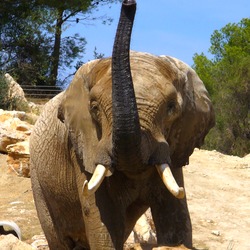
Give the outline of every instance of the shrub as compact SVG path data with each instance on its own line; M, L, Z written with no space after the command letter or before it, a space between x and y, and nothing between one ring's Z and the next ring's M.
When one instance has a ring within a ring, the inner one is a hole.
M9 109L10 105L10 103L8 99L8 85L6 81L5 82L4 73L2 72L0 72L0 108L3 109Z

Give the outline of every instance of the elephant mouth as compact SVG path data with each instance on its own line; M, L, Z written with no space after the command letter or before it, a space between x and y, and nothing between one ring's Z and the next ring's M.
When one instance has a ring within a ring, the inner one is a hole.
M174 177L168 164L161 164L155 166L164 184L170 193L174 196L179 199L183 199L185 196L185 192L183 187L179 187ZM111 176L112 172L109 168L104 166L105 165L98 164L89 182L86 179L82 187L83 195L86 197L94 194L102 183L105 177Z

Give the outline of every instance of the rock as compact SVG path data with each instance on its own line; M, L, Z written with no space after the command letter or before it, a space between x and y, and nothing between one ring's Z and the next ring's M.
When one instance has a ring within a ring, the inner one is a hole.
M9 87L8 95L8 99L13 100L15 99L22 102L27 103L28 103L27 98L26 100L24 92L23 90L19 84L7 73L6 72L5 77L6 81Z
M14 118L18 118L23 121L26 119L26 113L23 111L6 111L2 109L0 109L0 122L4 122L9 119L12 118L10 119Z
M23 112L11 111L6 111L0 110L0 151L4 153L8 153L7 162L9 169L14 172L19 176L28 177L30 176L29 172L29 137L31 133L33 127L34 126L23 120L27 119L27 115Z
M125 243L124 247L124 250L143 250L142 246L138 243L136 243L127 245ZM145 248L148 249L152 249L150 248Z
M221 234L219 230L214 230L210 233L216 236L220 236Z
M17 143L18 142L25 141L23 140L27 139L27 135L24 134L14 130L5 128L0 123L0 152L7 153L7 146L13 144Z
M25 112L10 111L6 111L0 110L0 151L4 153L7 153L7 149L6 149L8 145L23 141L28 140L28 135L30 135L33 126L27 122L23 121L24 120L26 116Z
M136 243L143 243L156 244L157 240L156 238L156 234L153 227L152 228L153 222L150 211L151 210L147 210L139 219L136 224L133 231L134 232L135 242Z
M18 131L22 131L25 132L30 131L30 126L27 124L19 124L16 126L16 130Z
M5 75L5 80L8 85L8 91L6 99L11 103L12 103L12 106L20 110L23 110L38 114L42 112L41 111L43 107L43 105L38 105L32 102L30 102L25 98L25 94L22 88L14 79L12 79L14 78L7 73Z
M131 247L133 247L132 249L135 249L135 246L137 246L137 249L140 249L138 245L136 245L135 244L135 243L139 243L142 244L146 243L150 245L154 245L157 242L155 230L153 225L154 225L151 214L150 210L148 209L138 220L133 230L127 240L125 244L125 248L127 249L131 249Z
M17 175L24 177L30 177L30 165L29 161L30 157L29 150L29 142L27 141L23 141L15 144L8 145L7 148L8 155L7 160L7 164L10 170L14 171Z
M33 247L26 243L19 240L18 238L11 234L7 234L9 235L0 235L0 249L5 250L34 250L37 249Z
M36 249L41 249L46 250L44 249L49 249L47 241L44 235L36 235L32 237L32 241L34 242L30 243L32 244L30 245Z

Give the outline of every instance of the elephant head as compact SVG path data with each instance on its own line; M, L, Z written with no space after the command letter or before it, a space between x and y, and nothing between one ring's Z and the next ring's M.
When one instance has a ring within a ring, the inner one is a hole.
M86 180L83 187L83 191L85 195L95 192L105 177L113 174L117 171L121 172L129 178L139 178L152 172L156 168L169 191L178 198L184 198L184 190L178 186L171 172L171 168L179 168L186 164L194 148L201 145L205 136L214 123L214 116L212 107L206 91L196 73L189 67L176 59L168 57L159 57L144 53L130 52L130 41L136 7L135 0L128 0L123 2L120 19L113 48L112 58L97 60L87 63L80 68L66 92L58 112L59 119L65 123L70 132L70 140L76 152L82 170L93 174L89 182Z

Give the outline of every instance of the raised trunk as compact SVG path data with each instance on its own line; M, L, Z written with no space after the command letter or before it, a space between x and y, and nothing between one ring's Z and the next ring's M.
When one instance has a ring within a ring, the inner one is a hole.
M113 142L113 146L114 162L118 170L133 172L138 172L142 164L141 163L141 138L139 118L138 114L130 67L130 62L129 55L131 35L136 8L136 1L128 0L123 2L121 13L113 49L112 62L112 99L113 103L112 107L113 111L113 134L112 138Z

